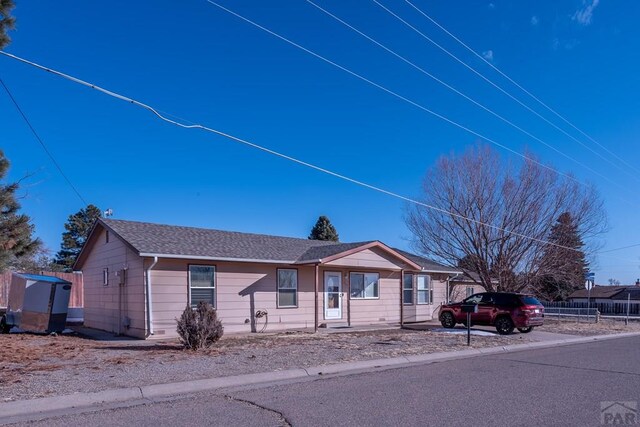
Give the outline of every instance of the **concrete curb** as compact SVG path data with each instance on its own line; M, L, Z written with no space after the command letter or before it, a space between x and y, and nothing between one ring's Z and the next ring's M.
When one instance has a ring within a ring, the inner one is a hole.
M486 355L507 353L535 349L539 349L630 337L640 336L640 332L574 338L542 342L536 342L495 347L416 355L401 356L392 358L351 362L300 369L295 369L181 382L150 385L146 386L104 390L99 392L81 393L51 397L0 403L0 423L15 422L17 417L32 415L42 415L50 412L91 407L99 404L129 402L138 400L163 398L177 395L195 393L248 385L258 385L305 378L320 378L324 375L346 375L356 373L380 371L395 368L454 360Z

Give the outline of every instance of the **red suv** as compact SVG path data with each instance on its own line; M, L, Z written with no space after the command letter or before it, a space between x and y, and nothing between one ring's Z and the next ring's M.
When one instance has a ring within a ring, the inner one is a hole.
M528 295L513 293L485 292L472 295L461 302L443 305L440 309L439 320L444 328L454 328L457 323L466 324L467 314L462 311L462 304L478 304L478 309L476 313L471 313L471 325L478 325L495 326L499 334L511 334L516 327L522 333L531 332L535 326L543 326L544 316L544 306L535 298Z

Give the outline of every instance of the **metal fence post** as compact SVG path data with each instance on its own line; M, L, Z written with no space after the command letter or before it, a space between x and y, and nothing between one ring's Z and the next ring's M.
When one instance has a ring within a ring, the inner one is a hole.
M627 304L626 314L625 325L628 325L629 321L629 317L630 299L630 293L628 293Z

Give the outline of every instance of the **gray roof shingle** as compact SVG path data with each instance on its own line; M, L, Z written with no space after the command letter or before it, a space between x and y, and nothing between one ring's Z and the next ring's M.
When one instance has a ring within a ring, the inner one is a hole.
M247 233L224 231L219 230L148 223L108 219L103 219L102 222L132 246L139 254L156 254L201 257L214 257L234 259L268 260L294 262L310 249L316 247L337 245L332 242Z
M288 263L305 263L323 259L366 245L380 242L374 241L343 243L228 231L110 219L100 219L98 223L115 233L140 255L153 255L172 256L184 258L232 259L236 260L269 261ZM427 270L442 271L454 270L419 256L401 250L391 249ZM78 259L79 265L83 264L82 255Z

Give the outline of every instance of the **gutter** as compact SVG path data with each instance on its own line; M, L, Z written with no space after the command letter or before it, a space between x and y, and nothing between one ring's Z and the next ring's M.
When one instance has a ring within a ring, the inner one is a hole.
M296 260L282 260L260 259L245 258L223 257L200 256L190 255L165 254L157 253L147 253L143 252L138 255L144 257L164 258L175 259L200 260L213 261L245 262L279 264L295 264Z
M151 271L158 261L158 257L154 255L152 264L146 269L146 297L147 319L147 327L150 335L154 335L153 326L153 316L152 303L151 280Z

